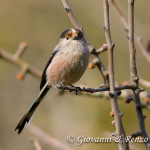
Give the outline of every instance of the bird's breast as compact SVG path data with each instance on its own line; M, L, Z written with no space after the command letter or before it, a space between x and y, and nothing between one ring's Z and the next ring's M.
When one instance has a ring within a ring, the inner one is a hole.
M85 71L87 67L89 59L89 53L87 48L87 50L82 47L81 48L77 47L74 49L65 49L60 51L54 58L47 70L46 75L47 73L47 78L49 82L49 84L54 85L54 86L59 84L62 82L65 84L71 84L78 81L81 77Z

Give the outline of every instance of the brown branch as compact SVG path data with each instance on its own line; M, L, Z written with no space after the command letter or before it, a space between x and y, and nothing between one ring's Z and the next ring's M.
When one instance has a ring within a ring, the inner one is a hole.
M111 5L114 9L119 17L119 18L121 21L124 27L125 31L129 32L128 31L129 27L126 19L123 13L116 3L115 0L110 0L110 3ZM143 55L150 64L150 54L144 45L142 41L142 38L139 36L135 34L134 33L135 40L141 51Z
M84 88L79 87L62 85L58 85L57 87L58 89L67 90L71 92L73 91L78 92L78 91L81 92L85 92L94 93L99 92L108 91L111 89L108 87L100 88L96 89L92 88L88 88L82 87ZM128 89L132 89L132 86L128 85L124 85L124 86L115 87L115 91L119 91Z
M150 88L150 82L140 78L139 80L139 84L140 84L146 87Z
M41 146L37 139L36 138L32 138L31 140L36 150L42 150Z
M88 39L85 33L84 32L83 28L79 23L76 18L69 4L68 0L62 0L62 3L64 7L71 22L74 27L75 28L76 28L82 31L83 34L86 40L90 50L91 54L92 54L96 57L95 58L97 61L98 62L97 65L98 68L101 73L104 80L104 84L107 86L109 82L108 80L108 76L107 71L104 65L100 59L96 51L96 50L92 45Z
M2 58L9 62L14 64L20 67L21 69L21 76L19 77L25 76L26 73L30 73L34 76L40 78L41 78L42 72L39 70L33 67L24 61L17 57L21 56L21 52L18 56L18 53L17 55L13 55L10 53L2 49L0 49L0 58ZM23 54L23 51L22 52Z
M16 59L22 56L27 48L27 43L25 42L24 42L20 43L20 45L18 46L18 50L16 52L14 56Z
M134 4L134 0L129 0L129 8L128 12L129 10L128 14L129 12L128 19L129 24L128 39L129 43L130 57L130 77L133 82L133 83L138 81L139 77L138 79L136 64L136 54L135 56L136 51L134 41L134 6L133 8Z
M96 50L97 54L103 53L103 52L107 51L107 44L102 44L104 45L100 48Z
M106 98L109 98L109 92L108 94L109 88L92 89L88 88L81 88L80 92L76 87L72 87L66 86L66 88L64 89L65 88L59 85L57 88L63 90L61 91L59 91L59 95L61 96L65 94L67 90L68 91L70 91L66 93L68 94L73 91L75 91L78 95L79 91L80 93L81 91L80 96L86 96L94 98L102 98L98 100L109 100ZM128 84L127 86L123 86L115 87L115 91L119 92L117 93L120 98L117 100L123 101L124 101L124 99L126 104L130 103L133 99L132 92L130 88L131 88ZM145 91L140 94L141 100L141 104L142 108L149 110L150 110L150 96L149 98L150 93L149 93ZM83 85L81 85L77 88L82 87L83 87ZM106 99L101 99L104 98ZM64 91L65 90L65 93ZM96 91L93 91L94 90Z
M60 150L73 150L70 148L66 145L65 145L56 139L53 138L49 135L48 135L45 133L43 131L32 124L31 124L25 127L27 128L25 129L29 129L27 130L36 136L42 141L47 144L48 144L54 148Z
M105 67L103 63L101 61L98 55L97 54L93 54L95 55L95 59L93 61L95 65L96 65L102 76L104 81L104 85L106 88L109 84L109 76L108 71Z
M110 96L112 111L114 114L115 123L116 131L116 135L119 137L121 137L121 142L118 143L119 150L126 149L126 150L129 149L128 143L125 142L125 138L126 136L121 119L121 115L117 101L117 95L115 89L115 84L114 71L113 56L113 52L114 44L112 43L110 31L109 14L109 9L108 0L103 0L104 14L104 22L105 26L104 28L105 34L108 50L108 64L109 70L108 68L109 73L110 89Z
M136 51L134 43L134 0L128 0L128 22L129 26L128 39L129 43L130 59L130 81L135 87L136 88L132 90L133 94L133 97L135 105L136 112L138 120L139 128L139 132L140 132L142 137L144 138L148 138L148 135L146 131L145 124L144 120L145 118L143 114L142 107L141 108L140 95L139 97L140 92L138 82L138 78L136 64L136 57L135 53ZM148 142L145 142L146 149L149 149L150 145L150 140L146 141Z

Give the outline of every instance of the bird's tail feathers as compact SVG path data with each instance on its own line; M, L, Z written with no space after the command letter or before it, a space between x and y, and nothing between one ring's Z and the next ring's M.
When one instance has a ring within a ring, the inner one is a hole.
M40 91L36 98L35 99L33 103L29 109L24 115L20 121L15 129L15 131L18 130L18 134L20 134L22 131L25 125L25 124L30 122L32 118L34 113L38 106L39 105L46 94L51 87L48 87L48 83L46 83Z

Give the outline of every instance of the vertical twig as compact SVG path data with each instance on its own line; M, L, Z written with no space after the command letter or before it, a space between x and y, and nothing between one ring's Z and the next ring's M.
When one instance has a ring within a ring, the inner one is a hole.
M109 73L110 89L110 96L112 111L114 114L115 122L116 132L116 136L122 139L120 141L118 144L119 150L126 149L126 150L129 149L128 143L125 142L125 135L126 137L123 126L121 119L121 115L117 101L117 92L115 92L115 84L114 71L113 56L113 52L114 44L112 43L110 31L109 16L109 9L108 0L103 0L104 14L104 18L105 28L104 26L106 40L108 49L108 69Z
M128 39L129 44L130 58L130 77L131 85L134 87L132 91L133 92L133 96L135 105L136 112L138 120L139 128L139 132L136 133L139 133L144 139L148 139L145 143L146 147L146 149L149 149L150 143L150 141L147 134L145 126L144 118L145 120L145 118L143 114L140 99L140 95L139 97L140 91L138 83L139 80L137 72L136 63L136 51L134 43L134 0L128 0L128 22L129 26Z

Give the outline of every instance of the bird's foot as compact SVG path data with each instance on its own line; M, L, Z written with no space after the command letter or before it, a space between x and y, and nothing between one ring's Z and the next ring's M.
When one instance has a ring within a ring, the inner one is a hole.
M109 85L105 83L101 84L100 83L100 88L104 88L109 87Z
M65 85L62 81L60 84L62 88L61 88L64 93L65 88L66 89L67 89L67 85Z
M81 88L79 87L75 87L77 86L69 85L75 89L76 95L80 94L81 90Z

